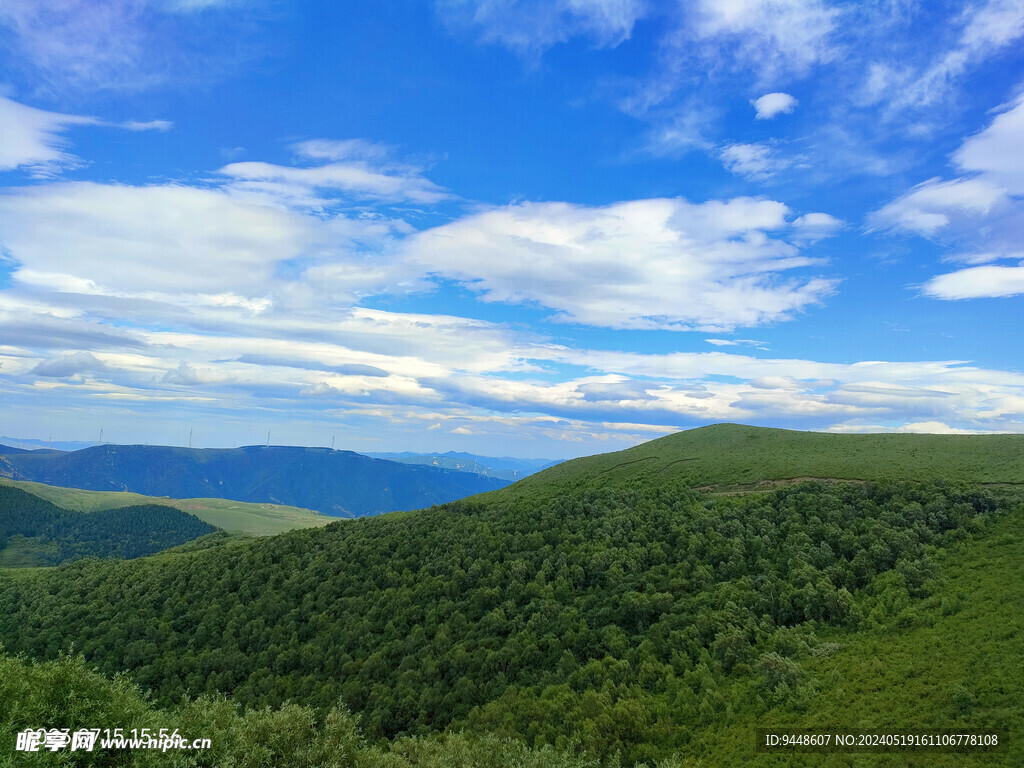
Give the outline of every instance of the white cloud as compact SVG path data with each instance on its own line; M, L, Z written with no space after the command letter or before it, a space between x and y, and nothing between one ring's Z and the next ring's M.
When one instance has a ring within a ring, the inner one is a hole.
M913 232L925 236L934 235L948 226L954 218L986 216L999 202L1005 200L1005 190L983 178L966 178L944 181L938 178L933 178L918 185L878 211L872 218L876 225Z
M232 179L226 187L240 199L269 202L288 208L326 209L341 202L364 201L404 202L434 204L454 197L451 193L426 179L422 165L397 160L395 147L362 139L333 140L329 139L310 139L291 144L291 148L300 162L300 166L287 166L255 161L231 163L221 168L219 173Z
M965 429L956 428L939 421L927 421L925 422L913 422L895 427L880 425L870 425L853 423L834 425L824 430L829 432L850 434L865 433L899 433L922 434L982 434L1003 433L1003 430Z
M191 292L248 294L266 291L276 262L299 256L315 244L318 234L310 220L269 207L239 203L221 191L172 185L141 187L77 182L7 190L0 198L0 243L18 263L14 276L44 283L66 276L72 290L91 292L110 290L129 294Z
M438 0L436 8L451 28L479 33L482 42L499 44L522 55L536 56L548 48L578 36L586 37L599 47L614 47L630 37L634 25L645 13L645 3L640 0Z
M138 121L131 120L119 123L107 124L127 130L138 132L143 131L152 131L165 132L174 127L172 121L162 120Z
M766 120L771 119L781 114L788 114L794 111L798 103L792 95L781 92L772 92L751 101L756 111L756 120Z
M361 365L406 377L444 376L454 370L477 372L520 371L527 367L523 360L533 356L547 356L551 348L547 344L519 342L508 330L487 322L451 316L392 312L361 308L340 311L318 305L305 311L270 312L252 317L237 314L203 326L204 333L180 331L149 331L142 334L150 347L195 350L194 360L237 361L240 378L252 378L259 369L286 368L274 375L296 376L296 369L309 371L307 378L322 380L325 373L342 366Z
M637 436L715 421L735 421L865 431L872 425L930 431L938 424L971 431L1024 431L1024 375L972 366L960 361L870 361L848 364L714 352L657 354L568 348L523 332L465 318L392 313L379 310L267 312L251 317L231 306L196 332L136 329L139 351L78 354L89 341L82 334L65 342L65 352L37 357L29 351L5 358L0 383L6 401L16 408L18 392L40 384L59 388L62 407L99 413L98 398L120 407L147 408L166 401L190 408L217 408L207 414L216 420L273 412L289 422L313 419L378 436L385 424L389 434L417 434L438 423L479 435L529 435L536 440L595 440L610 430ZM29 325L51 310L62 314L68 327L92 333L100 346L99 331L120 332L121 318L96 323L63 296L53 304L9 301L8 290L0 318L0 335L36 347ZM44 373L70 375L105 365L105 383L37 377ZM752 339L710 339L726 347L758 344ZM552 369L574 371L567 380L551 380ZM158 326L166 323L159 313L150 319Z
M111 0L107 2L95 2L91 0L9 0L0 7L0 23L7 27L17 45L16 49L25 62L33 64L40 72L79 84L94 84L100 81L122 80L119 70L134 69L142 54L137 10L140 4L129 0Z
M195 367L186 361L182 361L176 369L167 371L160 381L164 383L188 386L216 384L229 380L229 376L210 368Z
M1024 294L1024 261L1017 267L991 265L972 267L932 277L923 287L923 294L936 298L950 300L992 297L1006 297Z
M832 235L845 226L845 222L826 213L818 212L813 212L799 216L793 221L792 225L797 234L799 240L805 242L812 242Z
M966 139L953 156L954 162L965 172L981 174L988 182L1003 187L1009 194L1024 195L1024 135L1024 97L1019 97L1013 102L1000 108L996 116L984 130Z
M426 272L457 280L490 301L537 304L557 311L556 319L604 327L648 329L717 329L757 325L784 319L829 295L835 283L827 278L781 278L788 271L816 263L772 233L787 229L787 207L778 202L749 198L693 204L680 199L639 200L600 207L588 207L559 203L532 203L493 209L418 234L405 241L405 257Z
M644 149L656 155L674 155L695 149L718 150L719 123L726 112L722 96L730 91L736 77L762 88L804 75L817 66L843 57L835 39L844 11L819 0L700 0L692 3L678 3L659 8L660 37L656 62L651 71L619 86L629 95L615 94L619 107L630 115L648 120L652 125ZM797 99L782 91L771 91L752 101L760 120L794 110Z
M39 363L30 372L40 376L58 378L66 378L80 373L96 371L104 371L108 368L90 352L80 351L58 357L45 360Z

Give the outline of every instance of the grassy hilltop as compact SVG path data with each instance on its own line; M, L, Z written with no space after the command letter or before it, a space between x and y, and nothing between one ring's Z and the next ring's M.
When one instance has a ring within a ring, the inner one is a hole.
M732 488L750 489L780 481L808 479L889 480L902 479L926 480L936 478L962 482L1024 484L1024 435L839 434L821 433L727 424L720 424L676 433L621 451L570 460L525 479L515 487L522 490L558 483L614 485L638 476L658 483L683 479L694 486L725 490Z

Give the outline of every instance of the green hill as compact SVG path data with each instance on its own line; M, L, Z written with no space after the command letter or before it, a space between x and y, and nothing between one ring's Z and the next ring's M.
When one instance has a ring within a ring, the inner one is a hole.
M15 481L0 477L0 487L6 485L22 489L65 509L83 512L93 512L124 507L153 504L172 507L195 516L213 526L231 532L252 536L267 536L299 528L321 527L336 519L305 509L281 505L239 502L226 499L176 499L152 496L120 491L93 491L49 485L28 481Z
M637 477L657 482L684 479L694 487L747 490L776 485L775 481L811 479L837 479L860 480L904 479L924 480L934 478L975 483L1024 484L1024 435L831 434L725 424L720 424L677 433L622 451L570 460L525 479L515 487L522 491L555 483L614 485Z
M713 724L695 731L689 745L671 761L658 762L658 768L697 768L709 766L922 766L1018 766L1024 764L1024 665L1024 581L1019 577L1024 556L1024 517L1019 512L1002 518L989 535L952 546L935 558L943 575L935 591L892 622L871 628L819 631L815 651L800 657L797 687L804 686L798 701L773 704L761 678L737 677L730 695L739 705ZM366 745L355 716L337 708L326 717L313 708L251 709L241 715L232 703L215 697L159 709L123 676L112 682L91 671L80 657L35 663L0 654L0 700L19 704L0 711L0 754L15 754L13 765L43 765L46 756L22 754L22 763L13 751L16 733L53 717L56 700L63 725L90 728L97 720L115 727L201 733L212 740L213 752L205 764L216 766L262 759L272 764L317 768L599 768L597 763L566 752L524 750L513 737L469 731L457 735L420 737ZM1004 747L986 752L839 754L763 754L755 751L755 732L773 726L788 732L854 730L866 732L975 730L979 725L1003 737ZM98 750L66 765L160 766L145 749L127 753Z
M86 561L0 579L0 637L7 651L49 660L72 647L108 676L126 670L163 707L175 706L182 696L228 694L252 713L297 703L321 719L340 702L357 716L371 744L462 731L470 738L516 738L533 748L577 749L588 759L652 766L677 754L681 765L1018 765L1024 737L1020 586L1024 500L1014 439L883 436L877 457L859 455L871 446L850 437L724 426L675 435L628 451L569 462L498 491L412 513L399 513L121 562ZM1000 731L1010 747L994 754L882 755L791 758L753 755L754 727L755 726ZM856 482L793 482L755 494L702 491L817 475Z

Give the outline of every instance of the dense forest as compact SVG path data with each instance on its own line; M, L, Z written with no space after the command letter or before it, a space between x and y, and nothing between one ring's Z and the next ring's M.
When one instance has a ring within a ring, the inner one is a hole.
M177 546L215 531L214 527L191 515L171 507L155 505L132 506L86 514L65 510L20 489L0 485L0 566L49 566L90 557L107 558L136 558Z
M165 705L185 695L229 693L236 703L252 708L299 703L323 712L340 703L359 715L369 740L431 734L451 727L517 736L533 747L578 748L591 757L619 753L625 762L663 759L739 705L737 679L765 706L805 704L815 690L805 662L821 651L820 633L828 628L866 629L903 621L936 586L936 549L985 532L1002 513L1021 507L1019 496L949 483L802 483L765 493L713 496L690 489L685 481L653 483L638 479L602 486L537 485L531 492L485 496L413 513L337 523L325 528L126 562L83 562L2 584L0 634L7 650L49 659L72 647L108 675L124 670Z
M578 754L546 748L530 749L516 739L494 735L444 734L426 738L403 738L382 746L369 745L360 729L358 718L340 704L323 713L294 704L275 709L252 709L242 712L222 695L186 701L169 710L157 709L144 693L122 675L111 681L88 669L81 657L63 656L51 662L35 663L0 653L0 753L3 766L78 765L93 768L169 768L267 768L272 765L293 768L597 768L594 762ZM210 748L177 750L104 747L101 734L91 750L19 752L15 750L17 732L36 727L54 716L55 709L60 711L61 724L72 732L108 724L128 735L174 733L191 741L196 738L210 739ZM658 768L678 768L680 762L665 760Z

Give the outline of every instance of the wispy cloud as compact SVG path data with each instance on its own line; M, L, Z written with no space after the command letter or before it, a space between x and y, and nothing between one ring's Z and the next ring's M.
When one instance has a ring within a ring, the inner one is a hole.
M256 354L243 354L235 361L251 365L296 368L302 370L310 370L334 373L345 376L357 376L386 377L390 374L385 370L376 366L357 363L337 364L332 364L323 360L305 360Z
M452 29L478 35L481 41L501 45L526 57L535 57L550 47L578 36L584 37L598 47L614 47L629 37L637 20L645 16L646 4L640 0L437 0L437 10Z
M429 204L452 198L451 194L424 177L418 169L379 169L362 162L329 164L310 167L290 167L261 162L239 162L225 166L218 172L243 182L261 182L274 184L284 194L288 194L293 199L302 199L301 195L289 194L289 187L297 188L303 192L321 190L348 193L358 198L375 198L388 201L404 201ZM269 191L275 187L264 186Z
M119 128L132 131L167 131L173 124L167 120L111 122L88 116L56 113L30 107L0 95L0 172L21 168L38 177L52 176L65 169L80 167L84 162L66 150L70 143L64 134L73 126L93 126Z
M789 166L790 162L787 158L779 156L771 145L764 143L737 143L724 146L720 151L719 156L724 166L731 172L749 179L762 180L766 179Z
M66 151L67 141L63 134L70 126L96 123L94 118L50 112L29 107L0 96L0 170L26 168L36 175L51 175L61 168L78 165L81 161Z
M706 338L705 342L717 347L726 346L746 346L753 347L764 350L768 348L765 342L756 340L746 339L734 339Z
M453 194L425 177L425 164L399 159L397 147L363 139L310 139L294 143L290 146L298 162L294 165L281 165L256 161L230 163L218 171L231 180L228 188L238 196L258 200L273 200L287 207L324 209L341 204L372 201L431 205L455 198Z
M873 219L879 224L928 236L934 235L947 228L955 218L986 216L998 202L1005 199L1005 189L983 178L963 178L952 180L934 178L918 185L880 210Z
M216 76L218 71L249 55L245 50L251 25L238 23L241 15L250 21L265 3L260 0L242 3L237 0L6 0L0 6L0 27L6 28L11 67L32 75L41 90L70 94L106 89L137 91L172 82L204 82ZM217 33L215 45L211 34L216 28ZM231 12L226 14L212 15L216 11ZM227 18L229 26L220 26Z
M842 11L819 0L703 0L694 8L692 34L701 44L704 57L731 67L741 67L753 72L761 82L773 82L784 76L805 74L812 66L832 59L837 52L830 38L838 26Z
M982 3L967 6L959 16L950 20L951 26L958 32L956 42L936 53L928 63L919 67L897 60L882 59L872 63L861 94L867 101L887 103L891 117L899 115L902 110L924 108L948 99L956 90L963 78L980 63L998 54L1024 35L1024 8L1018 0L989 0Z

